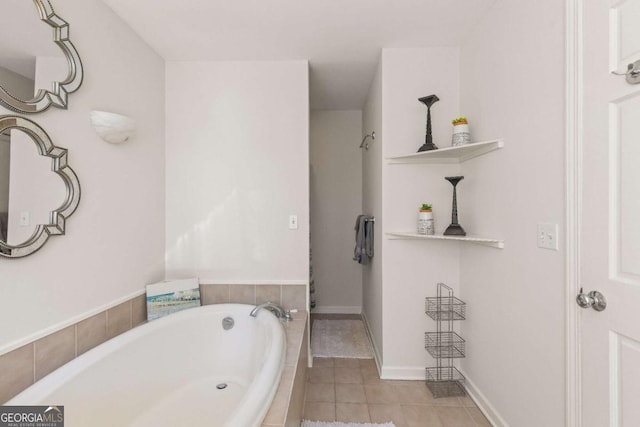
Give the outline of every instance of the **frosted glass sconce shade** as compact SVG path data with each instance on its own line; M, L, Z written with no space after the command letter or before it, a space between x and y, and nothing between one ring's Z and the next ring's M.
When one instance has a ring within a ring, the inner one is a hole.
M91 122L98 135L105 141L112 144L119 144L127 141L135 136L136 128L136 124L134 120L128 117L118 114L100 111L91 111Z

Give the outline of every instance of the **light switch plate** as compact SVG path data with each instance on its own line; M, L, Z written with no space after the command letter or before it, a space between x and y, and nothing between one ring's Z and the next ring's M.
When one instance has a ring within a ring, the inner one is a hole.
M298 229L298 219L297 215L290 215L289 218L289 229L294 230Z
M20 211L19 221L19 225L22 227L26 227L30 225L30 212L28 211L22 211L21 213Z
M558 224L548 223L539 223L537 229L537 237L538 247L557 251L559 247L558 244Z

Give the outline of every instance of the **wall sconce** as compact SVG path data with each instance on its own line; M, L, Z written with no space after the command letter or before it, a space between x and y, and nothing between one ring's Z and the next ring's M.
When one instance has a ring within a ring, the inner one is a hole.
M100 111L91 111L91 122L97 134L105 141L112 144L119 144L127 141L135 136L136 130L136 124L134 120L128 117L118 114Z

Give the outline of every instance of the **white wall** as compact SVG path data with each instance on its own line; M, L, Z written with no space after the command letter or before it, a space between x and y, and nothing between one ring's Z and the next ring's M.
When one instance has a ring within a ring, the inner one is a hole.
M166 148L167 169L166 178L166 266L168 278L199 276L204 283L226 282L250 283L263 282L283 283L290 282L308 284L309 233L309 124L308 67L307 61L283 61L279 62L168 62L166 70L166 95L167 99ZM291 214L298 215L299 229L289 230L288 221Z
M0 313L0 353L73 321L85 315L143 290L146 284L163 278L164 269L164 62L99 0L68 0L56 4L56 12L70 23L71 39L82 57L85 73L84 85L70 97L68 111L52 108L43 113L29 116L46 130L54 143L69 150L69 163L78 175L82 189L82 197L77 212L67 221L67 235L52 238L38 253L22 259L0 259L0 288L3 296ZM89 114L92 109L112 111L133 117L138 123L138 136L126 145L114 146L101 141L90 125ZM0 108L2 115L11 113ZM4 28L8 33L15 29Z
M362 213L373 215L376 219L374 226L374 256L367 265L362 267L363 278L362 283L363 315L369 330L377 360L379 364L383 364L383 319L382 282L383 242L384 237L381 232L383 221L382 196L382 147L384 140L382 124L383 101L382 96L382 62L377 65L375 76L371 84L363 110L363 122L362 137L376 131L376 140L371 143L368 150L361 150L362 160Z
M360 146L362 130L362 111L313 111L311 115L310 129L311 197L311 242L313 257L313 266L316 294L316 312L360 313L362 308L362 266L353 261L355 219L362 211L362 156Z
M381 235L384 254L383 263L384 364L382 373L384 377L420 379L424 377L424 367L434 364L424 349L424 331L435 330L435 323L424 314L424 297L435 295L437 282L443 282L459 290L459 246L458 242L391 240ZM440 100L431 107L434 143L442 148L451 145L451 119L459 115L459 53L457 48L429 48L425 49L384 49L382 53L382 96L383 158L416 152L424 142L427 109L417 98L436 93ZM450 224L452 187L443 177L458 174L459 165L391 164L383 159L382 168L383 179L382 190L384 218L382 231L415 231L418 211L422 203L433 204L436 233L441 233ZM459 198L467 195L464 181L459 187ZM464 227L465 213L461 212L460 220Z
M560 237L564 232L564 2L549 0L535 2L519 1L498 1L486 19L475 28L461 50L462 113L469 118L474 140L505 138L505 148L462 165L466 183L459 201L468 226L505 240L504 251L468 245L463 247L461 257L462 298L467 302L468 321L463 322L463 335L467 341L467 358L462 361L464 371L505 422L512 426L564 426L564 244L558 252L536 248L536 226L539 221L560 224Z

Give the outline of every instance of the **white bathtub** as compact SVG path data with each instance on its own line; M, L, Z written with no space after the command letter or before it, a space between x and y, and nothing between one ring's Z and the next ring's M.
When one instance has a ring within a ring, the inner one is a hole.
M259 426L267 412L277 389L284 364L286 343L283 327L273 315L264 309L255 318L248 316L253 305L233 304L219 304L186 310L149 323L127 332L85 353L44 378L11 400L6 405L64 405L66 427L123 426L219 426L231 427ZM222 324L224 317L234 318L235 326L229 330L224 330ZM215 387L223 383L228 385L221 391Z

